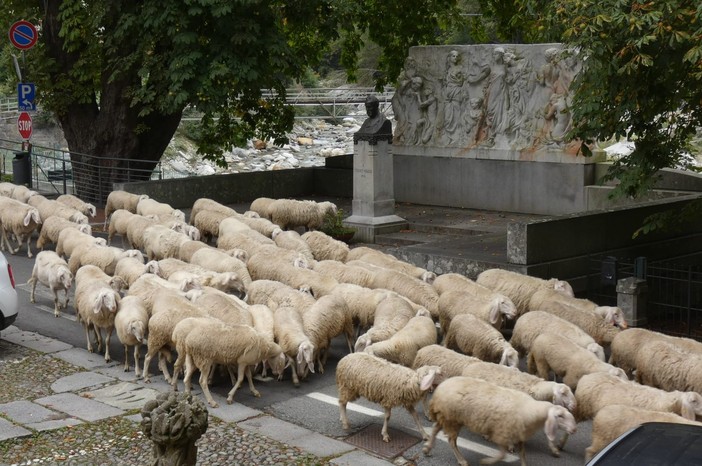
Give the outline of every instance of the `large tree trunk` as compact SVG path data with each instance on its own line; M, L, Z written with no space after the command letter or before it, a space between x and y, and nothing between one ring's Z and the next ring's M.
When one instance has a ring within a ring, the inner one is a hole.
M71 154L74 183L77 195L87 201L103 205L115 182L133 181L149 179L178 126L182 115L182 109L170 114L162 114L155 111L144 117L138 115L142 108L131 106L127 91L138 83L139 77L135 70L126 69L115 75L109 70L104 70L101 79L101 89L99 97L90 89L86 89L86 95L78 102L72 97L64 112L56 114L61 126ZM47 48L47 54L57 62L56 79L65 79L79 57L74 53L67 53L63 47L63 40L59 35L61 24L58 15L61 1L46 2L43 37Z

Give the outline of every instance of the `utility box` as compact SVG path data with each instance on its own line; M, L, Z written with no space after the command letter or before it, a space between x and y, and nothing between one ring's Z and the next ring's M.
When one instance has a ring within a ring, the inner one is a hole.
M12 161L13 175L13 183L19 185L24 185L32 189L31 166L31 156L30 152L14 152L15 156Z

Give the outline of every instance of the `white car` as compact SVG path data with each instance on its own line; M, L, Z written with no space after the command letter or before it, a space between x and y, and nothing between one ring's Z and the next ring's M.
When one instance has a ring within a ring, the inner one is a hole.
M7 261L4 255L0 251L0 331L11 325L16 319L18 312L18 299L15 287L15 282L11 266Z

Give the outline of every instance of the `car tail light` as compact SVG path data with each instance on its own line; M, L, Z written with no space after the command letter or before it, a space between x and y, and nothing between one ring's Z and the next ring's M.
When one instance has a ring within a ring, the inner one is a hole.
M12 285L13 289L15 288L15 280L13 275L12 268L10 264L7 265L7 266L9 278Z

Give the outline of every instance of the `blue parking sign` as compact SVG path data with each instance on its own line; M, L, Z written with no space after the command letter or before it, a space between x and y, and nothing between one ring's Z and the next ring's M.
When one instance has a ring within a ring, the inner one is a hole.
M19 83L17 87L18 103L18 111L36 111L35 94L35 83Z

